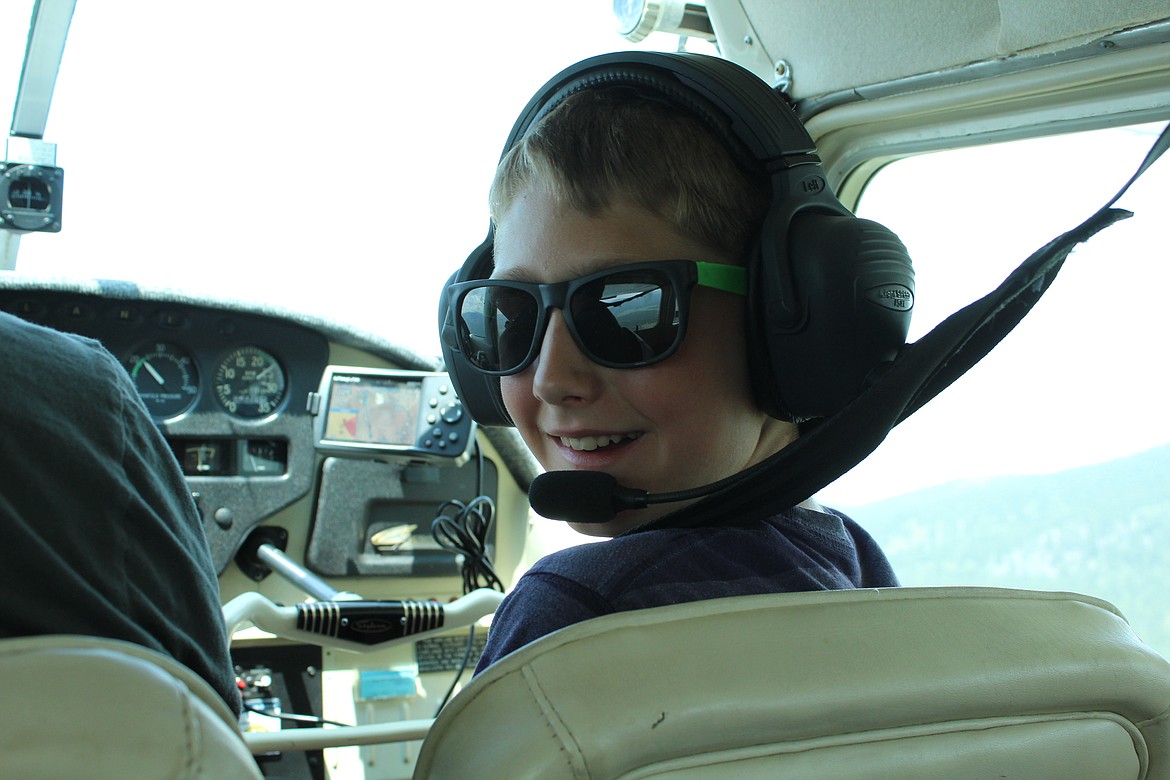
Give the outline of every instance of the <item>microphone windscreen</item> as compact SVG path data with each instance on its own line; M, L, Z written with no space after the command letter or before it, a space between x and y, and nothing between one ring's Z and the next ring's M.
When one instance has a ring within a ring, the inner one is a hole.
M533 479L528 492L531 508L540 515L550 519L583 523L604 523L614 518L614 495L617 488L616 478L606 472L565 470L542 473Z

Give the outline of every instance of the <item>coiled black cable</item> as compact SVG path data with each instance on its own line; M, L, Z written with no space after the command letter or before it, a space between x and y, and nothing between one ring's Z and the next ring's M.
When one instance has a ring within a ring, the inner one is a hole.
M438 514L432 523L432 535L439 546L456 554L460 562L464 595L478 588L492 588L502 592L504 588L492 565L488 543L494 518L495 505L490 497L481 495L466 504L457 500L448 500L439 507Z
M495 505L491 497L483 494L483 454L477 443L477 496L468 503L452 499L439 506L431 528L433 538L440 547L455 553L460 563L463 594L481 588L489 588L504 592L505 588L493 568L489 547L489 541L495 517ZM471 625L462 661L450 686L435 712L436 718L451 697L470 660L475 638L475 626Z

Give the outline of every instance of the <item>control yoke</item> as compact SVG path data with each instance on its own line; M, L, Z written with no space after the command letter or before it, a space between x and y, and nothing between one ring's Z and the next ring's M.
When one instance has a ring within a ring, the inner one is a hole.
M318 577L302 567L274 545L265 543L256 547L256 556L275 572L318 600L287 606L278 605L259 593L253 592L241 594L223 606L228 636L247 624L281 637L318 645L361 652L373 647L401 641L413 641L437 633L469 626L495 611L504 595L498 591L482 587L449 603L407 600L366 601L355 594L337 591Z

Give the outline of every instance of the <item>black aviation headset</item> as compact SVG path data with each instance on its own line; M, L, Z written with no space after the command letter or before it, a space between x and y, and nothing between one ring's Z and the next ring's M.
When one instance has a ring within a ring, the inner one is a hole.
M891 231L876 223L856 217L832 194L810 136L783 97L750 72L721 58L685 53L625 52L592 57L564 70L544 86L523 110L504 147L505 155L541 118L567 97L579 91L621 86L696 116L722 140L740 166L769 177L770 205L748 259L747 347L752 386L761 409L774 417L798 422L832 415L850 402L891 363L905 344L914 297L914 272L904 245ZM482 425L514 425L502 402L498 377L478 372L459 349L451 297L445 288L440 302L439 323L443 355L452 380L468 412ZM485 241L473 251L446 286L492 275L494 231L490 228Z

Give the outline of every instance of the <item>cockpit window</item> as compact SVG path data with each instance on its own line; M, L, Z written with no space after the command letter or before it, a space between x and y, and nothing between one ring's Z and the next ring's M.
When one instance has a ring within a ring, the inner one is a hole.
M824 502L846 508L880 540L905 585L978 584L1085 592L1110 600L1122 610L1143 638L1164 653L1170 651L1170 626L1162 606L1170 574L1170 409L1166 402L1164 341L1170 330L1170 312L1163 301L1170 282L1164 222L1170 195L1170 164L1154 165L1117 205L1136 213L1076 249L1035 310L980 364L894 431L874 454L822 494ZM899 232L916 263L917 294L913 341L950 313L993 289L1028 254L1092 214L1128 180L1163 127L1160 123L1059 136L920 156L889 164L869 183L858 212Z
M57 163L65 172L62 232L22 237L18 271L124 281L273 305L349 323L432 357L440 352L434 318L441 286L487 233L487 189L511 125L531 95L556 71L590 55L625 49L675 49L679 39L661 34L633 44L618 35L610 2L551 4L545 0L511 0L507 3L458 2L452 6L362 0L345 4L208 2L177 4L136 1L76 5L44 140L57 145ZM18 58L3 71L14 88L28 27L29 2L0 31L13 37L0 51ZM689 49L711 52L710 44L691 40Z
M29 22L32 10L33 0L11 0L0 5L0 76L0 106L7 112L13 106L19 81L25 49L29 33ZM10 114L0 114L4 121L4 131L7 136L8 126L12 118Z

